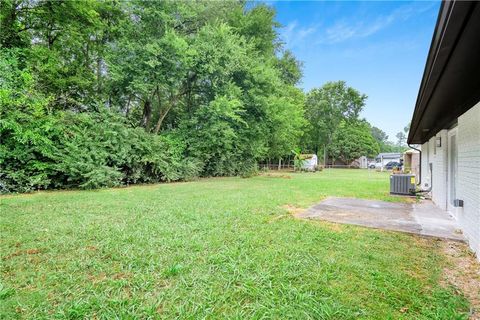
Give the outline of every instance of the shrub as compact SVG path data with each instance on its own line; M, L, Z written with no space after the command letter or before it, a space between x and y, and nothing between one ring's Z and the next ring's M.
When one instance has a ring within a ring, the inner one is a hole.
M39 117L23 113L9 112L7 117L2 119L0 126L2 137L2 152L0 158L1 169L0 184L3 192L25 192L38 189L57 188L81 188L88 189L117 186L124 184L194 179L202 171L202 164L194 158L184 159L185 148L180 139L172 135L158 136L146 132L141 128L129 127L122 118L107 111L95 113L58 112L53 114L44 113Z
M249 178L258 175L258 166L256 162L252 160L248 160L244 162L243 163L240 167L240 176L243 178Z

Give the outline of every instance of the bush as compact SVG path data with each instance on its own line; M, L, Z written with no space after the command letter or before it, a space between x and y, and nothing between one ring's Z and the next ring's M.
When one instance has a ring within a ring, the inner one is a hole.
M240 176L243 178L249 178L258 175L258 166L256 162L252 160L247 160L249 161L245 161L240 167Z
M52 137L58 136L57 119L46 112L49 98L38 93L33 89L34 81L28 69L23 70L19 68L19 50L8 51L0 50L0 177L0 192L24 192L36 189L44 189L52 184L51 176L55 169L53 160L56 147Z
M202 169L202 164L194 158L184 159L185 148L180 139L172 135L158 136L146 132L141 128L130 128L122 118L107 111L96 113L59 112L52 114L43 114L39 117L22 113L9 112L7 117L3 119L0 126L2 137L2 152L0 158L1 169L0 184L3 192L25 192L39 189L56 188L80 188L89 189L137 183L184 180L191 180L198 176Z
M201 175L234 175L251 176L257 173L257 167L252 155L239 149L235 128L245 126L235 113L241 106L239 101L220 97L209 106L216 112L208 114L209 108L202 108L197 116L207 125L201 130L190 129L158 135L152 134L139 127L133 127L123 115L103 108L94 112L60 111L51 105L51 99L35 90L35 82L28 67L19 68L21 52L0 50L0 192L27 192L40 189L59 188L78 188L89 189L141 183L184 180L191 180ZM198 139L187 148L186 141L194 134Z

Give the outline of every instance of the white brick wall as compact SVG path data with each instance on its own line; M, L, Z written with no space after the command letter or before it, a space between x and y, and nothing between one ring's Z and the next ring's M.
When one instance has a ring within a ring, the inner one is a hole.
M467 238L472 249L477 253L477 256L480 260L480 102L477 105L458 118L458 175L457 198L464 200L464 207L457 212L457 219L464 233Z
M464 207L456 210L454 215L468 240L470 246L476 253L480 261L480 101L478 104L458 118L457 132L458 168L456 198L464 201ZM432 184L432 199L437 206L447 211L447 195L448 189L447 185L448 161L448 130L442 130L435 136L421 146L422 154L422 182L421 187L426 189L425 183ZM441 137L442 147L435 147L436 137ZM432 181L430 181L430 176L429 163L433 164L433 170Z
M447 176L448 162L447 130L443 130L438 133L431 140L430 146L433 146L433 161L432 193L432 199L435 204L442 209L445 210L447 209ZM436 138L441 138L441 146L439 147L436 146Z
M422 179L421 188L426 189L432 186L432 200L436 205L445 210L447 209L447 201L446 197L447 193L447 163L448 159L447 136L447 130L442 130L435 136L421 146L422 154ZM441 147L436 147L436 138L441 137ZM432 171L430 171L430 163L432 163Z
M425 190L429 188L431 184L430 173L429 164L430 160L429 151L429 143L428 141L423 144L422 144L420 148L422 153L421 156L421 181L420 188Z

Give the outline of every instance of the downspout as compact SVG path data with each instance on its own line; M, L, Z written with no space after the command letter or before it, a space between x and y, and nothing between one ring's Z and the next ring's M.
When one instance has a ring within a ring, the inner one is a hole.
M430 181L430 187L428 189L424 190L419 190L415 192L415 194L422 193L428 193L432 191L433 181L433 174L432 169L432 165L431 163L429 164L431 180Z
M418 187L421 183L422 169L422 152L421 150L414 147L409 144L407 144L410 148L415 150L419 152L419 177L417 185Z

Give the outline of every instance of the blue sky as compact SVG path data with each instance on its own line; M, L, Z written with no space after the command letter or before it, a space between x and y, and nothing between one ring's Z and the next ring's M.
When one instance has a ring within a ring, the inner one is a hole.
M320 86L328 81L345 80L347 84L368 95L367 103L362 115L372 124L382 129L388 134L391 141L395 141L395 136L411 119L440 4L438 1L405 2L386 2L372 1L368 2L324 1L309 2L299 1L266 2L277 10L277 19L282 25L279 31L287 49L293 51L296 57L304 63L304 77L301 86L306 90Z

